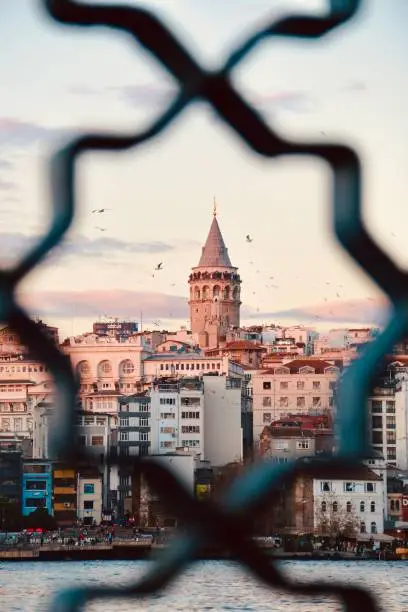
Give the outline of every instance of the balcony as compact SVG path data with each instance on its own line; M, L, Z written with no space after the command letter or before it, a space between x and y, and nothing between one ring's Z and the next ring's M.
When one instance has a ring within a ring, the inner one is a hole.
M76 495L76 489L75 485L71 485L73 486L65 486L57 487L59 486L54 486L54 495L61 495L65 494L72 495Z

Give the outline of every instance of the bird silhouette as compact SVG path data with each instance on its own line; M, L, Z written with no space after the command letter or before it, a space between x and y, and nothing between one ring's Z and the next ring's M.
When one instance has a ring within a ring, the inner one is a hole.
M94 213L100 214L112 209L108 208L103 208L101 209L94 209L91 211L94 215Z
M95 226L95 230L96 229L103 232L106 231L106 228L102 228L98 226Z
M155 270L157 270L158 271L163 269L163 262L160 262L160 264L159 262L155 268Z
M249 243L253 242L253 240L250 235L246 235L246 241Z

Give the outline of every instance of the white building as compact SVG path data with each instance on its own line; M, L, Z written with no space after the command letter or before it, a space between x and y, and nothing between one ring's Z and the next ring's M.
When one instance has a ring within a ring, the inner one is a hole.
M243 367L226 356L209 357L204 355L200 352L158 352L145 358L143 364L145 380L150 382L160 377L195 377L210 373L217 373L218 375L237 376L244 377L245 371Z
M391 380L388 385L385 381L382 386L374 388L368 400L370 439L373 449L383 455L389 465L397 466L404 470L408 467L407 422L408 396L405 381L400 383L400 390L397 391L395 381Z
M211 465L220 466L243 460L242 402L241 379L223 376L201 376L203 377L177 379L169 378L158 379L153 383L150 396L151 404L150 454L165 454L180 449L188 450L197 459L209 461Z
M151 432L150 437L151 445L150 450L151 454L162 454L173 452L178 448L186 448L194 455L203 458L205 453L203 432L204 428L204 385L201 377L191 377L182 379L166 378L156 380L152 385L151 394Z
M235 462L240 462L243 458L243 433L241 421L242 402L241 393L241 380L237 378L210 376L204 376L204 436L205 458L212 466L219 467Z
M85 334L81 336L69 338L61 345L62 350L69 356L73 367L80 379L80 396L84 410L88 410L116 414L118 410L118 398L123 394L129 395L142 389L144 381L143 359L152 353L152 349L144 340L143 335L135 334L125 341L121 342L112 337L102 337L95 334Z
M265 426L286 416L300 414L316 414L331 413L333 409L333 393L340 370L331 363L319 359L309 358L291 360L262 371L252 373L253 401L253 427L254 443L259 444L259 437Z
M365 466L357 466L351 470L344 471L334 470L331 478L326 476L324 480L320 478L313 479L313 504L314 528L316 532L320 530L325 517L330 515L332 517L338 513L340 521L344 523L348 521L356 528L357 532L370 534L383 533L384 529L384 494L383 490L384 484L380 476Z
M102 514L102 479L97 477L88 477L79 475L78 479L77 496L77 515L79 519L85 522L85 524L92 524L94 521L97 525L101 523Z

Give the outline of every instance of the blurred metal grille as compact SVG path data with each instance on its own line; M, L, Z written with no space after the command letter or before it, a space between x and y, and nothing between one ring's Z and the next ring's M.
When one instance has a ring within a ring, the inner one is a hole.
M303 143L283 139L267 126L257 112L231 83L229 77L232 69L265 39L275 37L319 39L348 22L357 13L362 0L330 0L325 15L317 17L296 14L267 24L230 53L226 62L216 71L207 71L180 42L172 31L152 12L143 8L112 5L89 5L71 0L42 0L43 7L53 19L65 24L84 27L104 26L130 33L134 41L150 52L179 83L179 91L165 111L145 130L124 136L113 133L91 133L73 140L53 157L50 164L53 214L48 234L14 269L0 272L0 320L10 324L34 354L49 367L56 381L59 427L53 430L52 448L61 456L74 461L78 453L74 446L74 412L77 384L68 360L39 330L15 300L15 288L23 277L43 260L47 253L60 241L71 224L75 210L75 188L76 166L82 153L98 150L123 150L138 146L160 134L191 103L200 99L206 101L255 154L271 158L282 155L310 155L324 160L330 165L333 177L332 214L334 233L344 248L389 296L394 308L393 318L384 332L347 371L341 382L338 399L340 450L338 456L318 468L289 464L276 466L266 463L254 467L230 487L221 505L194 500L165 468L146 462L141 466L136 458L132 463L144 472L150 484L163 491L172 510L186 522L188 530L138 583L124 589L114 587L75 589L59 594L53 604L53 610L75 612L94 599L146 595L164 587L212 540L231 551L236 559L269 585L295 594L314 595L336 595L349 611L378 610L373 596L361 589L339 584L298 584L287 579L273 561L252 542L248 528L249 521L281 484L293 482L300 473L322 477L333 464L350 465L368 452L366 400L376 366L383 355L408 328L408 308L407 275L381 250L364 226L361 214L361 170L358 156L351 148L337 144Z

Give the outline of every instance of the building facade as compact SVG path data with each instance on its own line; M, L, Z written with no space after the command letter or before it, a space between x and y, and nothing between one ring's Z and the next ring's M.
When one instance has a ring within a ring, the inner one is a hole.
M331 363L322 360L307 358L284 362L264 371L254 372L252 376L253 396L253 418L254 444L258 444L260 435L264 427L287 416L299 414L332 414L334 405L334 393L340 370Z
M50 461L37 460L27 460L23 462L22 485L22 512L23 516L27 516L39 508L45 508L51 516L53 513L53 492L52 465Z
M183 379L163 378L153 382L151 393L151 454L165 454L174 451L179 448L188 449L193 455L203 458L205 453L204 440L204 385L202 377L191 377Z
M87 476L81 474L78 476L77 499L77 518L82 521L85 525L99 525L102 518L102 478L96 474Z

